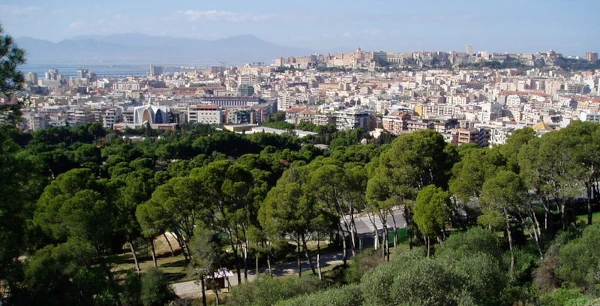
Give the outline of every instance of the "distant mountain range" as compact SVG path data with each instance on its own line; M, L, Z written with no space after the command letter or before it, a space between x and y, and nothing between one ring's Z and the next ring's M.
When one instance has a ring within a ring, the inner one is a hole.
M222 62L229 64L243 64L253 62L264 62L270 64L277 57L299 56L313 54L313 50L298 48L287 47L268 42L251 35L243 35L214 40L205 40L136 34L118 34L105 36L79 36L54 43L49 41L27 37L23 37L15 39L17 45L26 51L28 64L178 64L187 64L192 65L215 64Z

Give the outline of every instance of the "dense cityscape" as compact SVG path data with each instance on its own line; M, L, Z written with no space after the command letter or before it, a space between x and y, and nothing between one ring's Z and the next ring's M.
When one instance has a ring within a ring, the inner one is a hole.
M520 3L517 10L476 1L431 3L385 2L334 4L309 0L302 4L320 11L286 10L286 4L245 3L247 12L226 10L243 2L213 3L217 10L206 10L202 4L183 0L163 4L141 1L90 4L72 0L59 4L31 0L31 7L11 0L0 6L0 264L0 305L191 306L195 305L276 306L476 306L600 306L600 65L596 43L588 41L599 25L592 21L595 2L588 2L584 13L570 3ZM456 51L415 51L458 46L457 40L469 42ZM333 47L342 41L361 46L353 50ZM571 18L569 25L544 24L557 18ZM257 32L283 45L239 33ZM546 31L532 31L543 23ZM499 46L515 52L497 52ZM396 51L375 51L383 46Z
M503 144L514 130L529 126L542 133L566 126L573 120L599 122L600 101L599 74L597 53L590 52L583 58L566 57L553 51L530 54L501 54L482 51L473 54L473 47L467 44L465 52L367 52L360 49L346 54L304 56L275 59L272 65L214 66L187 72L163 74L163 67L150 65L147 77L132 76L120 78L99 77L88 69L80 68L74 77L63 77L57 69L51 69L42 76L32 72L25 74L27 85L22 97L27 99L22 129L32 131L49 127L101 122L104 128L121 130L138 128L147 122L152 128L173 130L179 124L188 122L218 125L237 131L267 131L258 127L274 112L285 112L285 121L295 125L304 122L320 125L334 125L339 131L361 127L375 135L389 133L395 136L425 129L437 130L450 142L457 144L476 143L481 146Z

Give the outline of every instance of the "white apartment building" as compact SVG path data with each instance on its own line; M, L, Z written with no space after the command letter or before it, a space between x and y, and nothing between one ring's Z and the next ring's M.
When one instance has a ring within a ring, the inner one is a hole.
M197 106L192 106L187 109L187 121L189 122L209 124L219 125L222 124L222 112L220 108L216 105L195 105Z
M422 106L422 111L421 115L426 118L445 117L454 117L457 113L457 107L451 105L431 104L427 104Z
M316 101L315 97L308 94L292 95L284 94L279 96L277 104L277 111L284 111L290 108L294 107L294 105L302 103L310 104L314 104Z
M502 110L503 108L501 104L497 103L493 103L489 102L491 103L486 103L482 104L482 109L480 113L479 114L479 121L482 122L486 123L502 116Z
M345 130L354 129L360 127L366 128L364 129L369 131L369 127L371 118L370 114L366 112L361 112L344 111L340 112L336 112L334 113L336 128L339 130Z
M251 74L247 74L249 75L240 75L238 81L238 87L243 86L253 86L257 84L259 79L258 76Z
M103 121L103 127L106 128L112 128L114 124L121 122L122 110L121 108L112 108L114 109L109 109L104 112L104 115L102 119Z
M140 84L137 82L117 82L112 85L113 90L116 91L131 91L140 90Z
M600 113L598 113L590 111L584 111L586 112L582 112L579 114L579 118L581 121L588 122L600 122Z
M447 103L453 105L465 105L469 103L470 103L470 99L468 95L463 94L461 95L456 95L448 96L447 99Z

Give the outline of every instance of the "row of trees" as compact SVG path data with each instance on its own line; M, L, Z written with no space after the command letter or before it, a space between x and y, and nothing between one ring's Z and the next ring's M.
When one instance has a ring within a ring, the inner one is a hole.
M533 237L540 259L556 230L570 227L579 208L575 200L583 194L590 217L597 194L597 162L598 125L576 122L567 128L538 138L530 128L517 131L505 145L490 149L465 146L458 148L445 143L442 136L432 131L422 131L397 138L392 144L340 147L326 155L308 144L298 151L285 148L299 146L292 136L237 136L214 132L207 136L176 134L134 143L105 133L94 126L50 129L29 135L5 128L2 134L5 178L22 177L2 184L6 194L15 196L4 201L8 214L3 259L2 280L13 289L34 290L19 278L21 263L15 259L25 253L31 261L67 247L88 252L88 266L101 271L116 293L119 281L111 278L110 257L126 245L135 260L138 247L147 245L152 249L154 239L167 233L174 235L187 260L194 262L193 243L197 228L207 229L206 239L216 242L209 269L225 266L235 268L239 281L249 267L252 256L271 265L272 255L292 240L298 262L303 257L312 263L315 274L320 275L320 259L310 257L306 242L328 240L332 233L344 237L342 249L356 255L358 248L355 216L360 213L383 223L382 255L389 259L390 249L398 241L388 241L387 229L402 226L386 223L393 209L402 208L407 222L410 246L424 243L432 256L432 244L444 242L449 226L466 226L452 217L464 211L468 219L476 208L471 202L478 201L483 215L476 220L491 229L505 231L510 251L520 243L516 237L525 231ZM161 158L159 148L195 138L193 146L204 152L188 159ZM34 296L47 296L50 286L43 285ZM240 140L248 145L238 148L233 144ZM263 147L259 153L244 153ZM222 149L226 154L216 153L215 148ZM275 143L279 148L264 143Z
M122 293L122 276L114 272L113 256L121 252L122 246L127 247L135 262L135 269L140 271L137 258L141 248L153 250L153 239L166 234L173 234L191 266L201 266L193 256L199 249L193 247L196 228L212 229L202 239L215 240L215 256L211 261L211 267L225 266L237 269L238 275L247 270L252 255L267 249L281 249L282 242L276 245L266 243L258 218L258 212L263 200L285 170L296 163L308 163L324 152L310 145L300 146L298 138L288 135L257 134L246 136L199 127L190 127L139 142L134 142L92 124L87 126L51 128L27 135L7 126L2 128L2 169L6 183L1 186L7 196L2 201L7 223L3 223L2 264L3 296L15 301L27 296L40 303L50 296L59 303L70 300L71 291L64 289L78 282L73 273L99 273L95 276L106 281L97 286L85 285L92 289L83 294L89 298L102 292L115 302ZM46 284L47 278L38 278L33 262L54 256L67 250L72 250L62 263L76 266L85 265L87 269L63 270L59 265L54 273L64 275L65 283ZM332 157L344 161L366 162L380 150L376 145L343 147L331 153ZM89 256L75 256L85 250ZM16 259L23 255L27 256L25 262Z
M533 267L547 265L545 293L552 292L563 286L579 288L591 296L597 295L594 285L599 284L594 277L598 261L588 251L582 252L583 242L571 242L562 252L573 256L574 252L581 252L575 259L566 255L557 259L556 250L567 243L553 240L557 231L567 233L576 227L575 216L580 213L587 213L586 223L591 224L595 204L598 198L597 182L599 162L596 157L600 145L598 124L575 122L567 128L538 137L532 129L527 128L515 132L505 145L492 148L479 148L475 146L454 147L445 143L440 135L430 130L401 136L365 166L366 196L361 198L360 186L351 187L360 192L352 197L354 204L359 197L361 205L344 205L342 211L332 211L329 203L348 203L338 193L340 186L321 181L316 185L311 185L311 178L328 168L327 159L317 160L308 165L287 170L264 202L266 209L289 209L268 215L277 228L282 230L301 244L304 236L321 231L319 221L329 214L341 224L346 224L350 209L379 218L384 227L382 255L388 260L390 253L387 228L392 226L385 223L394 207L403 209L409 231L409 245L425 244L427 257L433 257L432 238L440 245L433 261L425 261L422 267L434 268L449 242L445 242L449 229L465 227L476 222L490 230L503 232L507 250L505 260L501 249L484 244L482 251L495 254L497 263L481 258L481 270L507 276L507 280L499 280L508 290L506 298L512 302L472 302L476 304L496 305L523 300L536 300L541 297L532 294L530 289ZM453 285L442 290L439 303L460 304L465 301L459 287ZM557 293L541 296L549 303L562 299L557 295L577 292L560 289ZM390 304L393 299L386 302L366 297L363 302L368 305ZM344 186L350 185L333 173L324 176ZM587 243L593 243L591 228L581 239ZM290 220L291 230L285 231L279 219ZM433 300L425 299L408 303L431 304ZM337 230L350 229L348 233L352 238L352 225L341 226ZM449 278L458 277L449 272L437 271ZM433 275L423 269L421 277ZM560 262L570 271L560 270ZM414 267L402 265L402 271ZM485 297L494 297L494 293L485 293ZM574 298L587 300L576 293ZM582 263L589 259L592 267ZM375 283L380 287L382 280L378 279ZM478 261L470 257L466 262ZM381 294L391 294L387 289ZM298 210L301 215L290 213ZM404 282L402 287L412 285Z

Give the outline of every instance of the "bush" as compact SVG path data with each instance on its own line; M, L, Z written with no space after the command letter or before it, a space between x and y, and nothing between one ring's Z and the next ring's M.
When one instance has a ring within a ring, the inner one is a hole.
M144 306L155 306L163 305L174 298L174 294L168 283L168 279L160 269L153 267L143 274L141 280L141 300Z
M576 289L570 289L562 288L557 290L552 294L543 295L541 299L544 305L549 306L564 306L568 305L575 306L582 306L595 305L592 300L588 297L584 296Z
M493 232L479 227L474 227L463 233L456 233L451 235L444 243L444 244L436 249L436 253L438 257L448 256L451 257L462 257L474 254L481 253L489 254L490 255L499 261L501 261L503 252L498 238Z
M317 278L312 276L299 278L294 276L280 278L276 278L265 276L259 276L256 280L242 284L231 289L226 301L228 305L245 306L243 305L264 306L270 306L275 304L280 301L304 294L314 292L323 288L325 284Z
M351 284L343 287L330 289L311 294L303 295L295 298L282 301L276 304L276 306L353 306L362 305L362 296L358 284Z
M383 260L380 254L374 249L367 249L352 259L352 261L345 273L345 281L350 284L359 282L364 274L378 266Z
M561 248L559 252L560 262L560 266L556 271L559 278L571 285L584 288L592 293L597 292L597 285L600 284L600 257L600 224L594 224L585 228L581 238L572 241Z
M421 260L424 258L422 253L416 251L399 254L393 257L391 261L382 263L376 268L366 273L361 279L360 288L366 305L392 305L396 303L396 300L392 298L391 290L395 277L408 267Z

